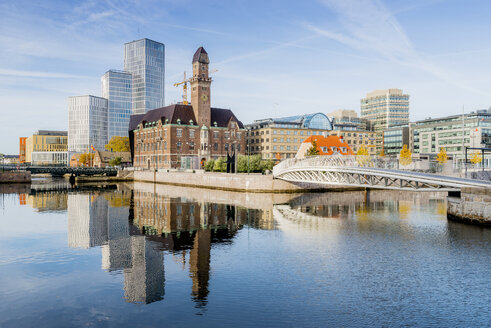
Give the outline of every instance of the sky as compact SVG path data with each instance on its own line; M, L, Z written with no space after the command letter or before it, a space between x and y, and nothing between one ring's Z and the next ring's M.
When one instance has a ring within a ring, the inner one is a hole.
M210 57L210 68L215 70L211 91L212 106L231 109L244 124L258 119L319 112L328 113L342 108L360 111L360 99L373 90L399 87L410 96L410 120L417 120L483 109L491 107L491 2L486 0L338 0L268 1L240 0L216 1L168 0L32 1L20 0L12 1L0 0L0 134L0 153L18 154L18 137L31 135L39 129L68 130L68 97L89 94L101 96L100 78L108 69L123 69L124 43L146 37L164 43L166 48L165 105L181 101L182 89L172 85L183 77L183 71L192 72L191 62L193 54L199 46L204 46Z

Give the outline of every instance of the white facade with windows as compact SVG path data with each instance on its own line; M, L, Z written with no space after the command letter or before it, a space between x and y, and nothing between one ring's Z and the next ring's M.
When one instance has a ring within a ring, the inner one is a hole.
M35 151L31 153L31 165L68 165L68 152L48 151Z
M69 118L68 141L68 150L71 152L85 152L89 150L91 146L97 149L103 149L108 141L108 103L107 99L99 97L89 95L85 96L79 96L69 97Z
M132 111L132 75L128 72L113 70L109 70L101 77L102 93L102 97L108 99L108 129L108 140L115 136L128 137L129 122Z

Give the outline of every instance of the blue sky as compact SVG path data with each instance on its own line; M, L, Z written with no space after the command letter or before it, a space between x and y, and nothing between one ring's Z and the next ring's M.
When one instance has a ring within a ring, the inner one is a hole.
M212 105L232 109L245 124L261 118L316 112L330 112L340 108L359 110L360 99L367 93L376 89L401 88L410 95L410 120L461 113L464 104L466 111L491 107L491 2L483 0L390 0L236 1L147 0L123 1L8 1L0 0L0 116L3 124L0 134L0 153L18 154L18 136L28 136L38 129L67 129L67 96L89 94L100 95L100 76L109 69L123 69L123 43L145 37L162 42L166 45L166 105L180 100L182 90L171 85L180 79L184 70L190 72L192 56L197 47L204 46L209 54L212 68L217 68L212 86Z

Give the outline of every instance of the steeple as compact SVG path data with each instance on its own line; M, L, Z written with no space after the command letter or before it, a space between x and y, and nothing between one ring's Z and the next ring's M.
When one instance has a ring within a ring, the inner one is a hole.
M209 64L209 60L208 55L205 49L202 46L198 48L193 57L193 63L198 62L206 64Z

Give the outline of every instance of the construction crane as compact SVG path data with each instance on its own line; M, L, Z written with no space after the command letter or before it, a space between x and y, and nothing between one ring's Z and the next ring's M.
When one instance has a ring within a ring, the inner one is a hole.
M179 82L174 83L174 86L177 87L182 84L183 86L182 102L184 105L188 105L189 104L187 94L187 83L189 83L191 79L192 78L186 78L186 73L184 70L183 79L183 80ZM217 69L214 69L209 72L209 75L218 71Z

